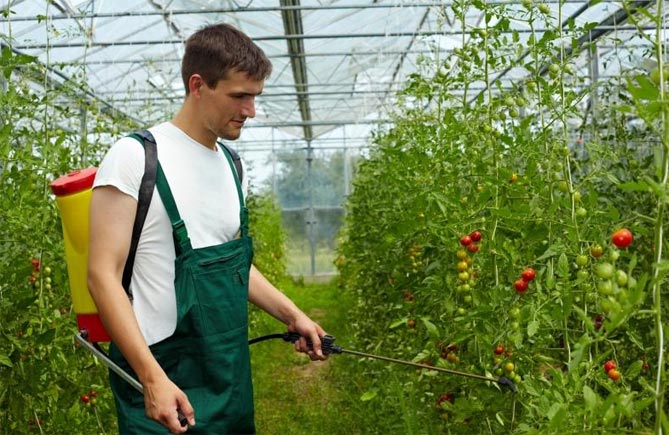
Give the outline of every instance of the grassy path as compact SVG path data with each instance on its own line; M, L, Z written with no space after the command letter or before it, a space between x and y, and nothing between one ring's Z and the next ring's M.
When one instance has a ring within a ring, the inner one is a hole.
M256 421L258 433L262 435L309 435L318 433L335 434L351 434L360 433L360 424L355 422L347 411L351 406L351 401L357 402L359 396L353 397L345 376L347 362L336 355L323 362L312 362L304 355L295 352L291 345L280 340L272 340L252 345L251 351L256 407ZM301 286L290 283L281 288L302 309L315 320L319 322L328 333L345 341L347 330L346 312L347 303L334 284L312 284ZM254 322L250 332L251 337L277 332L285 332L285 326L263 313L253 313Z

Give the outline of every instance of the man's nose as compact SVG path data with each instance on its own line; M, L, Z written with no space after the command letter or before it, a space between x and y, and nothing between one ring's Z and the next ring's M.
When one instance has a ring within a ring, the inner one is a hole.
M242 107L242 115L247 118L254 118L256 114L255 103L255 98L250 98L246 101L245 101Z

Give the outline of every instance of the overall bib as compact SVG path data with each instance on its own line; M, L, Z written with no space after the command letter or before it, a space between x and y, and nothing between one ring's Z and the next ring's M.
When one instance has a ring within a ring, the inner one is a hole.
M195 411L196 425L188 429L188 433L225 434L255 434L252 387L248 341L248 325L247 310L249 274L253 252L251 239L248 234L248 212L245 206L240 183L228 151L220 147L225 154L235 178L240 205L240 237L219 245L193 249L184 223L180 216L162 168L158 162L156 186L171 221L176 252L175 269L175 286L177 306L177 327L172 336L149 347L153 354L170 379L184 391ZM120 434L169 434L165 427L146 417L143 396L117 375L110 371L110 383L115 397ZM112 343L109 356L123 369L135 376L129 365Z

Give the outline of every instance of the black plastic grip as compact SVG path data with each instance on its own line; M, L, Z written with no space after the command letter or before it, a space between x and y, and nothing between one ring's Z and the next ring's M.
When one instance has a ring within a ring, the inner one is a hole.
M188 422L187 418L184 416L180 409L177 409L179 424L180 422L181 427L183 427L187 426Z
M321 349L324 355L342 353L342 348L334 344L335 337L328 334L321 337ZM282 337L284 341L293 343L297 341L302 337L299 333L295 332L285 332ZM307 345L309 348L313 348L312 341L308 338L306 338Z

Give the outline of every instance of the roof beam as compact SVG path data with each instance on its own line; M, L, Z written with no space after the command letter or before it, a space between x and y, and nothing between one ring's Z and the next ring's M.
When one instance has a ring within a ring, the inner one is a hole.
M302 11L325 10L360 9L414 8L419 7L449 7L453 5L454 1L407 2L383 3L312 5L253 7L239 7L192 9L173 10L168 13L172 15L228 14L235 13L281 11ZM110 18L157 15L165 15L163 11L151 10L147 11L122 11L102 13L52 16L50 20L93 18ZM518 4L517 0L489 0L487 5ZM18 16L9 18L12 21L38 21L37 16ZM548 0L544 3L582 3L582 0ZM606 3L614 3L610 1Z
M309 102L307 69L304 54L305 53L303 39L298 37L287 39L288 48L298 102L301 117L305 124L303 127L305 140L310 141L313 137L313 131L311 125L307 124L311 121L311 114ZM281 10L284 27L284 32L288 35L303 35L303 29L301 13L300 9L283 9ZM281 8L291 6L300 6L300 0L280 0Z
M439 30L414 32L366 33L328 34L293 34L258 36L253 37L253 41L275 41L284 39L289 40L322 39L380 38L402 37L413 38L420 36L447 36L469 34L476 31L475 29L454 29L449 31ZM46 49L78 47L93 47L100 46L107 47L141 45L149 46L156 45L183 44L181 40L121 40L117 41L89 41L67 42L62 43L14 44L13 47L20 50L31 49ZM637 32L641 30L655 31L657 26L631 26L599 25L590 32L608 33L612 31L632 31ZM511 29L503 33L510 33L515 32L520 34L533 33L541 33L551 29ZM304 57L299 55L295 57Z

